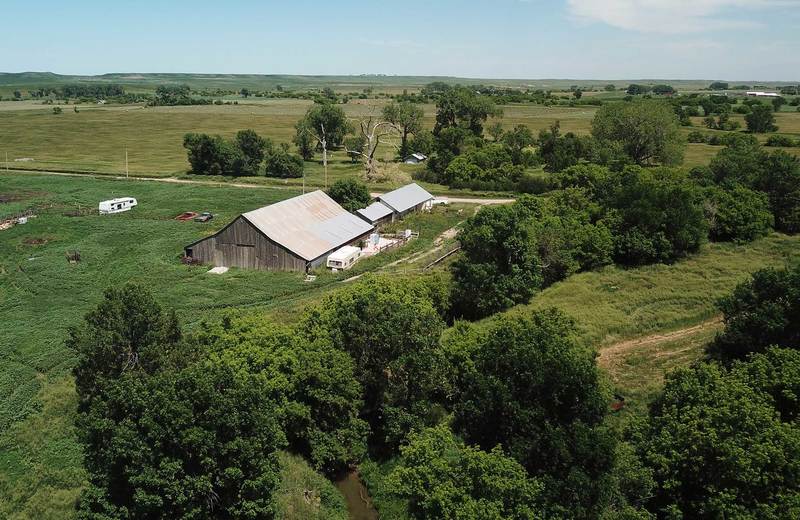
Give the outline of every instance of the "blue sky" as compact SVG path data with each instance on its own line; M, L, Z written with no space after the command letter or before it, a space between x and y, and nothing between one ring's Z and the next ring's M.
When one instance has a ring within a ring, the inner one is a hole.
M466 77L612 79L654 78L800 81L800 0L407 0L396 2L360 0L315 1L307 0L258 1L86 1L70 2L43 0L39 2L5 2L0 13L0 72L49 71L66 74L95 74L109 72L204 72L208 73L452 75Z

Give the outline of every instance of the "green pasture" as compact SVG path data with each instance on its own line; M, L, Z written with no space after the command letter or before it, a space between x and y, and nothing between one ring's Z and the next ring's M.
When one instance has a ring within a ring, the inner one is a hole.
M0 399L0 518L70 518L72 505L84 479L73 424L75 397L69 372L74 359L63 345L68 329L101 299L104 288L132 281L150 287L163 304L177 309L180 319L189 329L204 319L216 319L227 309L270 309L276 312L292 307L295 300L312 301L353 275L379 268L412 275L406 266L385 267L390 263L430 248L438 235L464 219L463 207L437 208L434 213L407 218L404 225L420 232L420 238L398 249L358 264L352 271L336 274L320 272L316 282L306 282L302 273L281 273L233 269L224 275L207 275L208 267L186 267L179 262L183 246L222 227L237 214L298 194L293 189L216 187L91 178L0 173L0 214L0 219L34 207L37 217L0 233ZM100 216L94 210L99 200L124 195L136 197L140 205L128 213ZM217 216L208 224L175 221L173 217L184 211L210 211ZM81 263L68 264L65 252L80 250ZM79 209L88 210L88 215L75 217L64 215Z

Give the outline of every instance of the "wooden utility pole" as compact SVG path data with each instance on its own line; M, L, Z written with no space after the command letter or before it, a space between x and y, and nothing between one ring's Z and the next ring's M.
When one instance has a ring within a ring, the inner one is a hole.
M128 163L128 151L126 146L125 148L125 168L126 178L127 180L129 176Z
M7 172L9 171L8 154L6 150L5 155L5 162L6 170Z

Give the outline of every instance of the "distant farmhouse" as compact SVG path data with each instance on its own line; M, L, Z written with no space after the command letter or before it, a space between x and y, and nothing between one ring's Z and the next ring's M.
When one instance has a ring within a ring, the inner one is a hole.
M394 221L410 213L431 208L433 204L434 196L415 183L413 183L377 197L377 201L366 208L358 210L357 214L366 222L373 226L377 226Z
M242 214L224 228L212 236L199 240L185 247L185 255L196 261L222 267L233 267L288 271L306 271L324 264L330 254L343 246L355 244L368 237L375 229L371 224L348 212L322 191L318 190Z

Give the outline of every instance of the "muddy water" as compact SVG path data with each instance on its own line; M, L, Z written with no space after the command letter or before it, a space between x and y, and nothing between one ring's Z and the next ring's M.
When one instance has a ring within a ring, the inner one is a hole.
M356 471L352 471L344 477L336 482L335 484L344 497L348 508L349 515L351 520L378 520L379 517L377 512L372 505L371 499L366 488L361 481Z

